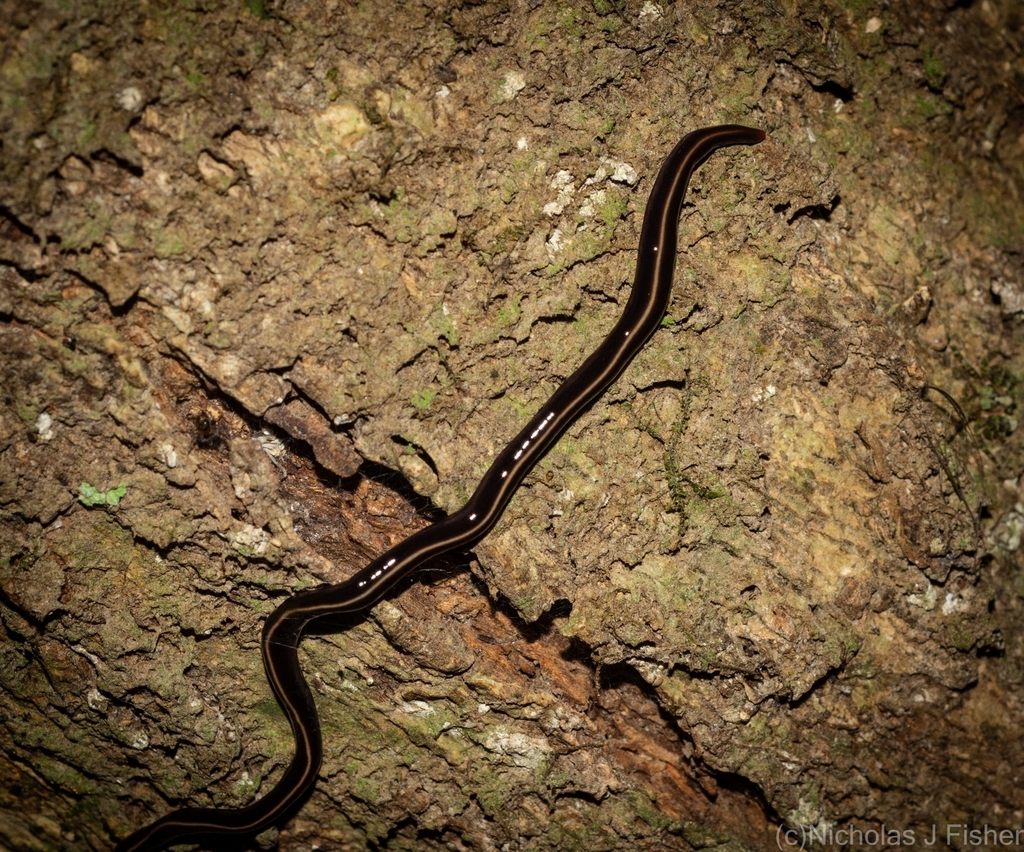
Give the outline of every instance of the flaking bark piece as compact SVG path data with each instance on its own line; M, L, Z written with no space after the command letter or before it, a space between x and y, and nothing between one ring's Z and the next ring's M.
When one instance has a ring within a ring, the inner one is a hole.
M354 451L349 440L344 436L333 433L322 417L311 405L297 399L271 409L266 413L265 418L270 423L283 429L293 438L304 441L310 445L318 462L324 467L342 477L349 477L355 474L361 462L360 456Z

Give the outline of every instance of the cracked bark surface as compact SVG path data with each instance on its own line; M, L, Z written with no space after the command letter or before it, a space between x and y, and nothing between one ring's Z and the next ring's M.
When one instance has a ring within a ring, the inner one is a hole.
M490 459L609 329L628 290L646 193L663 156L689 128L732 120L766 128L766 144L717 155L698 171L680 225L679 281L665 328L534 472L493 534L469 556L436 565L368 613L305 641L300 655L319 702L328 754L312 799L268 844L294 849L767 849L777 830L897 829L924 839L952 824L1022 829L1022 453L1017 420L1024 297L1024 122L1021 14L1015 3L926 4L916 13L805 3L529 3L2 4L0 43L0 351L4 369L0 448L0 844L15 850L99 850L176 805L241 806L272 785L291 752L291 737L263 676L257 641L264 616L294 590L339 579L467 497Z

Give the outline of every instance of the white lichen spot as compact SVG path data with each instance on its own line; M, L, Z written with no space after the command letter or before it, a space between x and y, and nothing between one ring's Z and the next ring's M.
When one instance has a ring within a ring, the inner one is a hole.
M930 611L934 609L937 601L937 594L934 586L929 583L927 589L921 594L910 594L907 599L910 604L921 608Z
M810 127L806 127L806 132L808 139L811 144L815 144L817 140L816 136Z
M205 322L213 320L215 316L212 302L217 298L216 287L206 280L193 283L186 284L182 291L179 304L182 309L188 311L197 311Z
M451 94L450 90L446 85L442 85L435 94L435 97L442 99L447 98Z
M498 93L499 100L503 102L513 100L521 90L525 88L526 83L524 75L517 71L510 71L506 73L499 86Z
M584 218L593 218L607 201L607 192L601 188L588 195L580 207L580 216Z
M140 90L134 86L127 86L115 95L115 101L120 108L128 112L133 113L137 112L143 104L143 96Z
M522 768L535 768L543 763L548 757L551 750L546 740L538 737L530 737L524 734L510 731L501 726L489 732L481 744L490 752L508 757L515 766Z
M435 711L427 702L420 700L415 700L411 701L403 701L401 705L402 711L409 714L423 718L434 715Z
M521 137L517 140L516 147L519 150L529 150L529 145L528 141L526 137Z
M483 703L478 703L477 708L477 712L482 715L489 713L491 709L490 705Z
M608 178L612 182L633 186L638 182L639 178L637 171L631 166L626 163L618 161L606 160L605 162L612 168Z
M839 114L844 109L844 104L842 100L837 98L834 102L832 108L834 113Z
M872 34L877 32L881 29L882 23L880 18L873 16L866 21L865 32L867 34Z
M165 442L159 446L157 452L160 459L168 468L172 469L176 467L177 463L177 455L174 447L170 442Z
M281 458L286 452L286 448L283 442L266 429L263 429L255 435L255 439L260 445L262 450L273 460Z
M248 771L243 771L240 777L236 783L237 788L242 795L247 797L256 791L258 785L251 777Z
M594 175L584 180L583 185L585 187L598 184L606 180L608 176L608 171L604 160L601 165L599 165Z
M144 732L138 732L131 740L129 744L131 748L142 751L147 748L150 742L148 735Z
M1012 509L1003 516L990 536L991 540L999 546L1010 552L1018 551L1024 538L1024 504L1018 502ZM1016 490L1016 481L1013 482L1012 490Z
M962 598L952 592L947 592L941 610L944 615L950 615L956 612L966 612L969 608L967 602Z
M549 254L554 255L560 252L563 247L563 236L560 229L556 228L552 233L546 242L546 247Z
M39 440L44 443L48 442L55 437L55 433L53 429L53 421L52 416L45 412L41 412L37 417L35 424Z
M638 16L641 22L649 20L655 20L663 17L663 11L658 5L648 0L646 0L641 9Z
M826 832L833 824L823 819L819 805L814 800L808 801L801 796L798 800L798 806L786 814L786 822L791 826L801 826L809 828L813 827L816 831Z
M235 547L249 550L256 555L260 556L265 554L267 550L270 537L267 532L251 525L246 525L234 533L231 538L231 542Z
M756 404L760 404L761 402L771 398L776 394L777 390L774 385L768 385L765 389L756 391L752 396L752 401Z
M548 216L560 215L575 193L574 181L571 173L565 170L559 170L550 183L551 188L557 190L557 199L544 206L543 211Z
M101 712L106 709L107 700L98 689L92 688L87 693L86 697L89 708L95 711Z
M555 731L572 732L586 729L588 725L587 718L561 705L553 705L542 723L546 731Z
M1024 291L1012 282L997 278L991 281L989 286L990 292L1000 299L1000 310L1003 316L1010 316L1024 311Z

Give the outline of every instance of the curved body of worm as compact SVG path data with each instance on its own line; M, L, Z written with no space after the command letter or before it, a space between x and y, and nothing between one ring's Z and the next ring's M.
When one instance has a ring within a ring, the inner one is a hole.
M447 552L471 548L493 527L524 478L582 412L610 387L659 326L669 303L675 263L678 221L688 183L693 171L719 147L757 144L765 138L764 131L732 124L696 130L682 139L665 160L654 183L643 222L634 283L624 311L609 335L575 372L567 378L520 433L497 456L465 506L454 514L412 535L342 583L322 586L298 593L279 606L267 619L262 633L262 652L268 679L296 737L296 750L293 760L274 788L258 801L239 809L185 808L171 812L130 835L116 847L117 852L155 852L171 845L214 835L250 835L274 826L291 813L313 786L322 760L322 736L313 697L299 666L297 648L307 624L318 617L367 609L383 597L394 584L433 558Z

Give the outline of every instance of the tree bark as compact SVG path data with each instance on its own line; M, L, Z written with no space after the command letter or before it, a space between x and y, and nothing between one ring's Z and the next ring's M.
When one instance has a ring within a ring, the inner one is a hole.
M768 142L718 153L697 172L681 221L677 290L662 331L531 475L492 535L472 553L435 565L363 616L337 622L302 643L301 664L318 698L327 754L315 792L296 817L259 843L284 849L760 849L809 841L856 846L1023 843L1022 742L1024 461L1017 418L1024 300L1024 65L1020 11L1012 0L879 6L813 2L333 2L5 3L0 26L0 351L5 365L0 441L0 845L19 850L102 850L176 806L240 807L272 786L290 757L293 739L264 678L258 643L263 618L295 590L340 579L467 497L491 459L608 332L628 294L645 198L663 156L689 129L728 121L765 128Z

